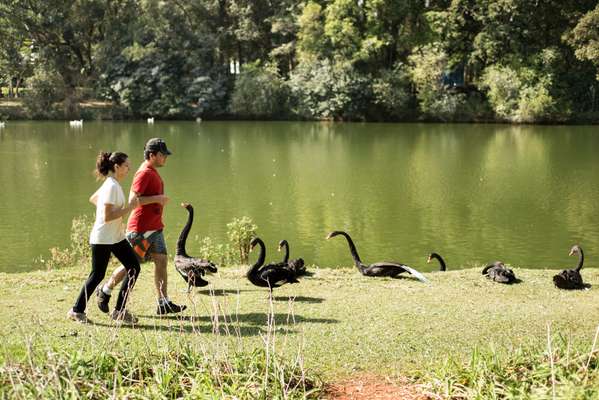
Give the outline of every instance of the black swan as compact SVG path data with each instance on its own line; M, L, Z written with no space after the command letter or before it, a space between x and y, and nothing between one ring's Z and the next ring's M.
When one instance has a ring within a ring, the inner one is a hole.
M289 268L283 263L275 263L264 265L266 251L264 243L260 238L255 238L251 240L250 245L252 251L257 244L260 246L260 253L257 261L248 271L246 275L249 281L253 284L260 287L268 287L271 292L273 288L278 287L286 283L296 283L300 282L296 278L295 272Z
M427 263L430 263L433 259L437 259L439 261L440 267L439 271L446 271L446 265L444 261L440 255L436 253L433 252L432 254L431 252L427 259Z
M514 273L511 269L507 268L504 263L500 261L496 261L495 263L489 264L482 270L482 274L487 276L490 279L496 282L501 283L510 284L516 282L516 277Z
M176 254L174 259L175 267L178 272L189 285L188 290L190 290L192 286L201 287L208 285L208 282L201 277L207 272L213 273L217 271L216 265L208 260L191 257L186 252L185 247L187 238L193 222L193 217L194 213L193 208L190 204L183 203L180 205L188 210L188 220L181 233L177 242Z
M569 255L571 256L577 254L579 258L577 266L575 269L567 269L562 271L558 274L553 277L553 281L556 287L563 289L573 290L574 289L583 289L586 287L581 276L580 271L583 265L584 259L584 254L582 249L579 245L574 245L571 249Z
M362 263L360 259L355 246L350 236L346 232L340 231L333 231L325 238L328 239L340 235L344 236L348 242L350 251L355 265L361 274L365 276L376 277L395 277L403 272L407 272L422 282L429 282L421 273L406 265L394 262L380 262L367 265Z
M289 245L287 240L280 240L278 250L285 249L285 254L282 263L286 264L288 268L292 269L295 272L296 276L306 275L306 269L304 261L302 258L295 259L289 260Z

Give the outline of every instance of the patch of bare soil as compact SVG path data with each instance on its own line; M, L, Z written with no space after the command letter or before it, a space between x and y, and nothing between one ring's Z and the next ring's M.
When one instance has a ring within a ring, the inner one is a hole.
M421 387L410 382L406 379L397 381L393 381L384 377L372 375L357 375L349 378L345 380L328 384L325 394L325 399L336 400L390 400L394 399L417 400L436 400L442 398L435 394L427 392Z

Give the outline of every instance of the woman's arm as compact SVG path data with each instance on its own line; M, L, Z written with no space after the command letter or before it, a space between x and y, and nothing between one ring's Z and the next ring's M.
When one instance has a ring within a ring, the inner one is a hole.
M119 218L127 214L136 207L140 206L138 197L134 197L130 199L130 200L128 205L124 207L120 208L112 204L105 204L105 223Z
M91 195L89 199L90 203L91 203L95 206L97 205L97 201L99 194L97 193L101 190L99 189Z

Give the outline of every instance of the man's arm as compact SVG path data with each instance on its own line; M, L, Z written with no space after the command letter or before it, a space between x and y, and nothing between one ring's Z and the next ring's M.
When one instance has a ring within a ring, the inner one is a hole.
M158 204L166 205L169 199L166 195L140 196L140 194L133 191L130 191L129 195L129 199L130 203L135 197L138 201L139 206L155 203L160 203Z

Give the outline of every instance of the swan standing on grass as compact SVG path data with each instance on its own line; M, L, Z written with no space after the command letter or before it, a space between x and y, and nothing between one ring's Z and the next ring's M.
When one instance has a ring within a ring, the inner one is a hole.
M578 289L583 289L586 287L581 276L580 271L583 265L584 259L584 254L582 249L579 245L574 245L571 249L569 253L570 256L577 254L579 258L577 266L575 269L567 269L562 271L558 274L553 277L553 281L556 287L563 289L571 290Z
M494 263L488 265L483 269L482 274L487 276L490 279L496 282L501 283L510 284L516 282L516 277L514 273L511 269L507 268L503 262L499 261L495 261Z
M288 241L284 239L279 242L278 252L279 251L284 248L285 252L284 257L282 263L295 272L296 276L300 276L306 274L306 270L304 260L301 258L289 260L289 246Z
M272 289L280 286L286 283L296 283L300 282L296 278L295 272L288 268L282 263L276 263L264 265L266 251L264 243L260 238L255 238L251 240L250 245L252 251L256 245L260 245L260 252L259 257L255 264L251 266L246 275L249 281L256 286L261 287L268 287L272 294Z
M209 282L201 278L208 272L213 273L218 271L216 265L208 260L204 259L195 258L188 255L185 248L187 238L193 222L194 212L192 204L183 203L180 205L188 210L188 219L183 229L177 242L176 254L174 260L175 268L188 284L188 290L191 290L191 286L200 287L208 285Z
M347 240L352 257L355 265L362 275L373 277L395 277L402 273L407 272L419 280L426 283L428 281L421 273L406 265L394 262L380 262L368 265L362 263L360 259L355 246L350 236L346 232L340 231L333 231L325 238L328 239L340 235L344 236Z
M439 261L440 267L439 271L444 272L446 271L446 265L442 257L438 254L433 252L434 253L430 253L427 259L427 263L430 263L433 259L437 259Z

